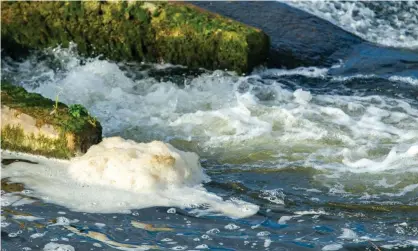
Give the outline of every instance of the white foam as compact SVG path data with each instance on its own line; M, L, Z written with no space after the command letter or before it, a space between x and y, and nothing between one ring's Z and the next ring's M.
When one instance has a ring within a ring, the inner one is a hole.
M230 223L223 228L230 230L235 230L240 228L240 227L232 223Z
M418 159L415 157L418 153L418 145L412 145L406 152L402 153L398 153L394 147L383 160L379 161L363 158L356 161L351 161L349 156L347 154L343 160L343 163L351 168L350 171L355 172L378 172L388 170L394 170L402 168L409 168L413 170L417 170L418 164Z
M213 159L226 164L242 161L256 162L255 165L274 165L278 168L294 166L301 166L330 170L328 174L337 176L342 172L352 172L357 173L393 171L397 173L417 172L414 146L418 140L418 109L410 100L362 93L350 95L318 94L309 90L290 90L278 80L266 79L262 75L298 75L329 80L328 69L309 67L287 70L269 69L244 78L222 71L202 74L181 87L169 81L158 81L144 73L139 80L127 77L137 72L126 71L112 62L96 59L88 59L82 65L78 56L63 49L55 49L53 55L57 61L63 62L62 70L49 69L46 64L35 60L16 64L15 75L24 87L54 99L56 94L60 92L59 100L67 104L82 103L102 123L105 137L117 135L139 141L163 140L183 149L193 149L203 158ZM116 181L120 188L130 189L134 186L122 180ZM37 75L45 76L42 81L36 80ZM281 203L282 198L278 197L275 202ZM401 180L390 179L393 184ZM112 180L104 180L99 182L108 183ZM83 172L76 175L87 175ZM390 154L390 147L394 152ZM156 186L162 185L154 182Z
M167 213L171 214L175 214L176 213L176 209L174 208L169 208L167 211Z
M267 238L264 240L264 247L267 248L271 245L272 241L271 239Z
M200 166L198 157L195 153L179 151L170 145L162 142L154 141L150 143L139 143L129 140L125 140L119 137L113 137L111 138L105 138L100 144L92 146L87 153L80 157L72 159L69 169L69 173L73 178L81 183L107 186L134 192L151 192L162 188L190 186L194 186L209 180Z
M392 76L388 78L390 79L389 80L397 82L402 82L410 84L416 86L418 86L418 79L410 77L396 76Z
M407 193L411 193L414 192L416 194L415 190L418 190L418 184L411 184L404 187L397 193L381 193L384 195L395 197L400 197L406 195Z
M418 48L418 6L415 1L393 1L382 3L370 1L350 1L346 2L332 1L295 1L284 1L285 3L308 12L321 18L329 21L334 24L371 42L387 46L410 48L414 49Z
M100 228L102 228L106 226L106 224L102 223L95 223L96 226Z
M260 194L259 193L259 197L267 200L275 204L283 205L285 204L284 202L285 194L279 189L274 189L270 190L262 190Z
M13 217L12 215L13 219L19 220L32 221L42 220L44 218L28 215L13 215Z
M290 219L297 217L301 217L298 215L294 216L281 216L279 220L278 221L279 224L283 224L282 225L287 223L287 221L292 220Z
M77 223L78 221L77 219L71 220L65 217L57 217L56 219L56 223L48 225L48 227L53 226L67 226L71 224L72 223Z
M2 194L1 199L1 206L4 207L9 206L13 206L15 207L33 203L36 200L29 199L21 196L23 195L19 192L11 192L13 193L8 193Z
M31 237L32 239L44 237L47 232L48 231L41 233L37 233L30 235L30 239Z
M357 239L358 237L358 236L353 230L346 228L342 228L343 233L337 238L344 239Z
M290 70L282 69L266 69L261 72L256 72L263 76L264 75L285 76L291 76L295 75L309 77L322 78L327 76L329 70L328 68L308 67L297 67L299 68L289 69Z
M308 91L304 91L301 89L297 89L293 94L293 95L295 98L295 102L299 103L300 104L307 104L312 99L312 95Z
M319 210L311 210L303 211L299 211L293 212L297 215L326 215L330 214L326 212L322 209L317 209Z
M418 240L416 240L410 239L412 240L408 240L408 242L409 244L414 246L417 247L418 247Z
M14 163L2 170L2 177L8 177L14 182L22 183L34 190L33 195L49 202L64 206L76 211L102 213L122 212L129 213L131 209L136 209L157 206L188 208L195 208L191 211L197 215L214 214L221 214L236 218L251 216L258 211L258 206L232 198L226 201L204 189L201 183L208 180L200 166L196 154L179 151L168 144L160 142L154 142L147 144L137 143L119 138L110 138L93 147L83 156L68 162L49 160L40 158L35 160L40 164L32 165L22 162ZM58 217L56 224L48 225L68 225L70 221L64 217Z
M60 244L52 242L48 243L44 246L43 251L75 251L75 248L73 246L64 244Z
M343 245L338 243L333 243L335 244L330 244L323 247L322 250L325 251L335 251L340 249L343 248Z

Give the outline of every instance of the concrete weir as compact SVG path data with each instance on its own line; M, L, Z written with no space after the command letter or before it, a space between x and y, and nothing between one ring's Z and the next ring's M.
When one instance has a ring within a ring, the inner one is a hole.
M256 66L262 64L266 61L269 45L269 38L262 30L252 27L207 11L187 3L171 2L111 1L48 1L28 2L2 2L1 14L2 28L1 27L2 45L8 52L19 51L23 48L38 49L61 45L65 47L72 41L76 43L80 53L88 55L103 55L108 59L120 61L141 61L178 64L187 66L191 68L222 69L233 70L240 74L249 72Z
M1 149L36 154L50 157L67 159L82 153L86 152L91 145L99 143L102 138L102 129L100 123L94 118L89 115L85 108L79 105L74 105L69 107L61 103L45 98L38 94L26 92L22 87L14 86L7 82L1 81Z
M302 66L307 66L318 65L329 66L338 61L339 56L346 54L354 45L362 43L362 39L335 26L329 22L316 17L310 14L289 6L283 3L273 1L267 2L264 1L260 2L222 1L210 2L203 1L201 2L191 2L195 5L263 30L271 39L271 44L268 61L269 66L274 67L281 67L292 68Z
M330 74L366 74L378 70L380 74L390 74L394 65L404 75L418 75L418 51L403 51L371 43L334 25L327 21L281 2L273 1L266 2L251 1L212 1L191 2L197 6L263 30L272 39L268 59L268 66L278 68L292 68L304 66L316 66L327 67L344 62L344 66L331 70Z

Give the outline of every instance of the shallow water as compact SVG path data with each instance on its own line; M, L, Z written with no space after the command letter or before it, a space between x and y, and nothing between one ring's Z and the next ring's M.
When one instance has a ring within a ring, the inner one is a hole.
M258 69L248 76L238 76L233 72L199 70L193 71L180 66L152 64L117 63L97 58L80 58L74 45L69 49L56 48L36 52L19 60L11 60L3 51L1 76L29 90L68 104L82 103L102 123L105 137L118 136L138 142L165 141L181 151L195 152L201 159L196 163L179 153L182 165L176 167L179 173L163 175L147 185L127 185L123 179L113 182L111 178L115 170L122 170L119 178L130 173L143 183L151 180L137 174L142 172L153 177L152 168L166 168L157 165L148 170L137 170L138 163L149 162L139 143L122 141L114 142L83 159L68 161L49 160L41 157L2 152L2 250L154 250L202 250L418 250L418 69L400 69L398 64L382 64L382 68L373 69L367 74L358 74L356 62L343 62L330 68ZM373 2L302 2L288 3L310 12L372 42L403 49L389 56L415 57L416 41L414 2L392 2L384 8ZM104 175L98 165L91 165L91 160L100 162L101 154L112 164L111 173L102 180L92 178L87 174ZM157 147L152 154L161 155L162 148ZM89 174L80 167L96 169ZM177 150L170 149L170 155L176 156ZM340 10L349 13L341 17ZM379 54L379 48L372 52Z
M206 191L227 200L236 199L259 206L259 211L250 217L234 219L221 211L198 215L194 209L207 207L205 203L193 206L175 203L120 213L86 213L69 210L63 196L64 183L58 183L54 193L63 199L60 204L35 184L62 182L50 175L21 171L33 164L16 161L2 165L7 171L8 182L15 181L26 183L25 190L7 188L2 195L2 245L6 250L39 249L51 242L70 245L77 250L139 250L143 248L185 250L199 249L226 250L363 250L377 245L381 248L416 249L418 232L418 156L418 107L416 78L372 75L337 76L325 68L300 68L292 70L260 69L249 76L238 76L229 72L192 72L180 66L115 63L98 59L83 59L73 50L57 48L46 52L38 52L19 62L4 57L2 77L53 99L59 93L59 100L68 104L82 103L103 123L105 137L117 135L138 141L163 140L182 150L195 152L201 157L201 165L211 181L203 184ZM41 163L34 165L47 166L42 158L9 155L3 151L2 158L21 158ZM89 196L76 198L77 203L89 203ZM76 211L84 211L81 205ZM13 168L20 171L13 174Z

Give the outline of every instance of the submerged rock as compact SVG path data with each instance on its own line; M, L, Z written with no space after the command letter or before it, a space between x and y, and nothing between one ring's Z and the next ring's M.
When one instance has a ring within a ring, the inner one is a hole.
M110 59L116 60L161 62L185 65L191 68L224 69L233 70L239 73L248 72L254 67L266 61L269 45L269 39L265 33L260 30L198 8L186 3L124 1L48 2L18 2L4 2L1 9L2 33L2 47L11 53L19 51L24 47L37 49L60 45L67 47L71 41L76 42L80 53L90 55L103 55Z
M29 93L21 87L15 86L2 80L1 85L1 118L2 122L1 129L1 148L9 150L41 155L49 157L62 158L69 158L75 156L79 153L84 153L92 145L100 142L102 137L102 128L99 122L98 122L86 112L85 108L79 105L75 105L68 107L64 104L45 98L38 94L33 93Z

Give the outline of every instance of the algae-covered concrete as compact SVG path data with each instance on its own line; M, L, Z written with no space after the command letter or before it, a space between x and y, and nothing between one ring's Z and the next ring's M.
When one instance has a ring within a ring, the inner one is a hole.
M68 107L65 104L45 98L38 94L33 93L29 93L21 87L15 86L2 80L1 85L1 148L3 149L42 155L49 157L62 158L66 159L77 155L86 152L91 145L99 143L102 137L102 129L100 123L94 118L89 115L85 108L79 105L75 105Z
M253 67L261 64L266 60L269 48L269 39L265 33L260 30L209 12L186 3L166 2L112 1L69 1L65 2L57 1L18 1L16 2L2 2L1 15L2 26L1 30L3 47L9 50L19 50L23 47L30 48L43 48L60 44L65 47L72 41L78 45L78 52L89 55L103 55L110 59L116 60L162 62L185 65L192 68L221 69L235 70L239 73L249 72Z

